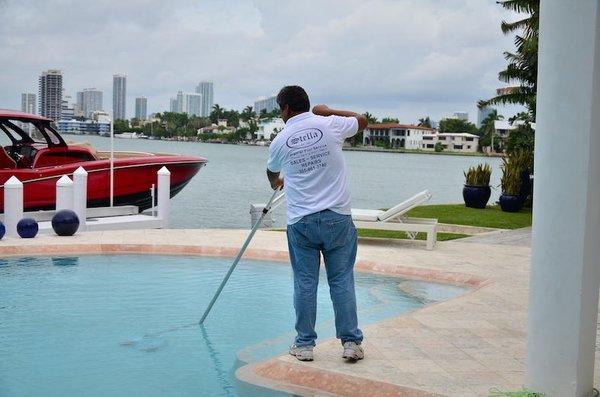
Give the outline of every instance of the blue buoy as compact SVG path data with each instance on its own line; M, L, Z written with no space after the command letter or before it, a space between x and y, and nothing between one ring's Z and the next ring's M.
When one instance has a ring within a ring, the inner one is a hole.
M52 223L52 227L56 234L60 236L71 236L75 234L79 227L80 223L79 219L76 213L71 210L65 209L57 212L53 217L51 223Z
M17 232L21 238L34 238L37 234L39 229L38 224L34 219L28 218L24 218L19 221L17 225Z
M6 230L5 226L0 220L0 239L2 239L4 237Z

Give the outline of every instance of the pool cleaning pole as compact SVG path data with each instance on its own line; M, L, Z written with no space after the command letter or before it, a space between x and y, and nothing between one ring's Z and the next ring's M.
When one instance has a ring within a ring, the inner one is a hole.
M280 201L283 196L283 193L276 201L275 198L281 188L277 188L274 192L269 201L264 208L261 215L254 225L250 233L237 255L225 276L216 292L200 320L198 324L202 325L212 308L224 287L238 263L250 242L266 215L270 211L274 208L274 202Z

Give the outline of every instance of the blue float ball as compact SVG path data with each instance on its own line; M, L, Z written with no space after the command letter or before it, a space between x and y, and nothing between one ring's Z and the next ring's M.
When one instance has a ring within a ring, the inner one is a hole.
M0 239L2 239L4 237L6 230L5 226L1 221L0 224Z
M51 221L53 229L57 235L62 236L71 236L75 234L79 227L80 223L78 216L75 212L71 210L66 209L56 212Z
M34 219L28 218L24 218L19 221L17 225L17 232L21 238L34 238L37 234L39 229L38 224Z

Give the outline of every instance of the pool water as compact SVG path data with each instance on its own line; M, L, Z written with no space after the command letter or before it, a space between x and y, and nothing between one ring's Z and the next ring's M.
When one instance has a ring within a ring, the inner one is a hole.
M0 260L0 396L130 396L193 395L227 396L265 394L236 380L234 373L239 363L236 352L244 351L242 361L260 360L285 351L293 336L292 276L289 265L260 261L241 261L202 328L196 324L230 264L230 259L180 256L104 255L67 258L36 257ZM464 289L446 285L410 281L392 277L358 273L356 277L359 320L362 325L417 309L425 304L459 295ZM324 276L319 286L318 331L321 340L334 335L333 313Z

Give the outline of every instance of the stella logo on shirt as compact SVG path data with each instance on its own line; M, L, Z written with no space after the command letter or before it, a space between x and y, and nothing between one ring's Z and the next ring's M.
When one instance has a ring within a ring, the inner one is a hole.
M314 128L309 128L298 131L293 134L287 139L286 144L289 148L295 149L308 147L313 145L320 141L323 137L323 133L321 130Z

